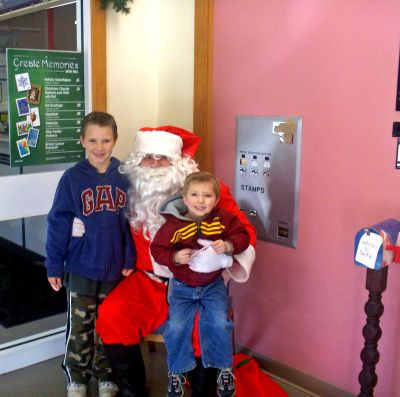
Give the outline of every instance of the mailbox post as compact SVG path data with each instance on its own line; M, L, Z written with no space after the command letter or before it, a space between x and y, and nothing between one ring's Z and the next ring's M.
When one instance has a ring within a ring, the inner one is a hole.
M364 309L367 317L362 332L364 339L364 347L361 352L362 370L359 375L358 379L361 387L358 397L374 397L374 389L378 381L378 377L375 370L380 357L378 349L378 342L381 337L382 333L380 326L380 319L384 311L384 306L382 303L382 294L387 288L388 266L393 262L399 262L400 255L400 248L397 244L398 237L400 230L400 222L393 219L389 219L371 227L362 229L356 235L354 261L356 265L367 267L366 280L366 288L369 293L368 300L365 305Z
M382 303L382 293L386 290L388 271L388 266L378 270L367 269L366 282L366 288L369 292L369 298L365 305L364 309L367 316L366 323L362 331L365 340L364 347L361 352L362 368L358 379L361 386L361 390L358 397L374 397L373 392L378 380L378 377L375 371L376 365L379 360L380 355L378 349L378 342L382 334L380 326L380 318L384 311L384 306Z

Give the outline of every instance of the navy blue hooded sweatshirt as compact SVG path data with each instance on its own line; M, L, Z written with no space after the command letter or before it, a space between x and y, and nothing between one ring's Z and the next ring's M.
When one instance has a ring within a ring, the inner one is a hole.
M52 207L48 215L48 228L46 246L47 258L45 262L48 277L63 277L64 271L73 274L85 277L92 280L114 281L121 278L121 270L134 268L136 253L125 208L128 204L127 191L129 187L129 182L125 175L118 173L119 160L112 158L106 172L102 175L86 160L81 161L71 168L65 171L59 182ZM85 232L82 237L71 237L72 227L74 217L80 218L83 222L85 227Z

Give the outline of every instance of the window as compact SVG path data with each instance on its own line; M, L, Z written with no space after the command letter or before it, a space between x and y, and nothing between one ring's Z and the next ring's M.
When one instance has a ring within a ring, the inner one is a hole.
M30 199L29 194L24 193L21 211L24 218L3 214L0 218L0 350L14 341L65 326L66 294L53 292L48 284L43 264L45 257L46 215L34 216L34 211L30 212ZM9 168L8 116L7 109L6 48L44 49L77 51L81 25L77 23L77 7L81 5L70 1L54 1L50 0L4 15L0 15L0 170L2 206L16 207L15 198L19 193L15 182L19 176L33 175L23 183L28 183L27 192L41 189L44 195L52 197L54 191L47 187L45 183L36 183L43 179L41 173L46 172L62 171L72 164L67 164ZM51 8L54 4L58 7Z

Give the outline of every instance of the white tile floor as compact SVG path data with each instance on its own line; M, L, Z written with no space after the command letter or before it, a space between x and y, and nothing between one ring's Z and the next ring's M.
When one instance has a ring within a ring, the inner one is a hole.
M62 357L58 357L20 370L5 374L0 376L0 397L61 397L66 396L66 380L61 368ZM165 350L163 344L156 344L156 352L149 352L147 344L143 343L142 349L146 365L150 397L166 397L166 387L167 371L165 363ZM291 397L321 397L314 394L303 391L295 385L291 385L281 380L276 380L287 393ZM91 391L90 397L97 397L97 392L92 384L89 390ZM245 396L248 397L257 397L255 396ZM189 395L188 391L185 395Z

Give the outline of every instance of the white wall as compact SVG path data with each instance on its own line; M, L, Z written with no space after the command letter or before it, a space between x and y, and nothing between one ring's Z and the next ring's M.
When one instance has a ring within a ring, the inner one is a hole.
M163 125L173 123L187 129L192 130L193 124L193 95L194 51L194 0L160 0L160 6L159 56L158 73L159 82L158 103L158 124Z
M155 127L160 125L173 124L191 130L193 117L193 81L194 59L194 0L136 0L132 3L130 15L117 14L110 8L107 12L107 109L116 119L119 130L119 138L114 154L122 160L131 150L133 134L143 126Z

